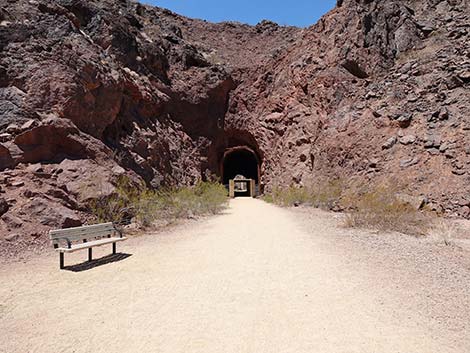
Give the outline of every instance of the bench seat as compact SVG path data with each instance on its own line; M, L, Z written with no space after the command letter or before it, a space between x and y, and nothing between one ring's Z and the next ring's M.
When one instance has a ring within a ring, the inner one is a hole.
M127 240L127 238L123 236L122 230L114 224L110 222L106 223L89 225L64 229L50 230L49 235L52 243L57 252L59 252L59 265L62 270L64 267L64 254L86 249L88 249L88 261L92 261L92 248L108 244L112 244L112 253L116 255L116 243Z
M127 240L127 238L125 237L110 237L112 238L107 238L91 241L85 243L77 244L73 244L72 243L71 248L63 248L63 247L55 249L57 251L67 253L72 253L76 251L77 251L94 247L98 247L104 245L118 242Z

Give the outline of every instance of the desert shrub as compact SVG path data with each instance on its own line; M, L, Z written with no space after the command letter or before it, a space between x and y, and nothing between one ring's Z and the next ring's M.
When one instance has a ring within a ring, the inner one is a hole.
M419 210L413 207L399 198L396 189L390 186L377 186L362 191L350 190L343 196L342 200L343 206L347 209L347 213L345 223L347 227L353 227L368 228L385 231L395 231L408 234L417 235L425 235L428 231L431 225L431 214Z
M324 209L333 209L339 204L343 190L343 182L339 179L335 179L324 183L320 183L314 186L308 187L300 187L292 186L284 188L279 187L275 187L272 192L263 196L263 199L267 202L276 204L285 207L303 205L312 206Z
M206 214L216 214L223 210L227 206L228 198L228 194L227 190L224 185L217 182L199 182L194 189L195 194L199 197L200 201L200 206L199 213Z
M264 196L265 201L285 207L297 205L306 205L328 210L340 210L346 212L345 225L349 227L367 228L388 231L394 231L416 235L423 235L427 233L432 225L433 214L424 210L418 210L399 197L400 193L406 187L397 182L379 186L364 185L360 186L345 183L342 179L336 179L308 187L302 187L274 188L272 192Z
M221 56L218 56L216 51L213 51L209 53L203 53L205 60L213 65L219 65L224 61L219 57Z
M228 199L227 189L219 183L215 182L198 182L194 187L183 187L176 189L167 190L159 194L160 200L163 204L163 209L165 210L168 217L179 218L186 218L201 215L217 214L219 212L226 206Z
M161 198L157 192L149 190L144 190L136 197L131 200L130 207L132 210L133 215L137 223L142 227L147 227L153 224L156 220L156 219L164 217L163 210L164 203L162 202Z
M226 206L228 199L227 191L223 185L215 182L200 182L192 187L169 188L160 190L152 190L135 187L129 180L123 179L117 181L115 191L112 195L91 200L90 205L90 211L96 217L97 221L103 222L128 223L133 217L141 227L146 227L159 220L171 221L177 219L218 213Z
M268 203L273 204L275 203L274 197L273 197L272 193L267 193L263 195L262 194L261 199Z
M445 245L450 246L455 245L454 240L462 230L458 225L450 220L441 217L437 217L434 221L432 225L431 229L429 229L429 236L439 242L443 242Z
M340 206L342 197L345 187L344 181L341 179L335 179L324 183L322 183L313 188L313 192L311 193L313 206L323 209L332 210Z
M108 187L105 183L99 181L94 185L93 190L88 190L87 194L91 191L95 192L95 197L87 201L88 208L91 214L94 215L98 222L113 222L121 224L128 222L135 212L135 204L140 197L141 191L138 186L133 184L129 178L125 176L120 176L115 182L115 188L113 192L109 193L102 190L103 188Z
M421 48L421 47L416 48L405 51L407 52L400 53L397 59L397 64L401 65L407 62L418 60L422 60L426 58L433 58L437 52L443 48L445 44L439 37L435 37L435 39L431 41L428 41L427 45Z
M305 188L291 186L287 188L275 187L270 194L264 195L263 199L267 202L273 203L284 207L288 207L296 205L305 204L309 203L309 190Z

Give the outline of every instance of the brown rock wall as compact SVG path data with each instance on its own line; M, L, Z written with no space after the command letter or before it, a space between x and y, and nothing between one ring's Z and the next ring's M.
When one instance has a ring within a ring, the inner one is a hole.
M1 234L12 234L7 243L45 244L45 230L88 219L80 201L90 189L103 185L112 190L117 171L151 187L193 183L212 174L222 176L222 160L227 149L243 146L255 154L260 163L261 186L268 190L275 185L290 184L304 185L337 177L365 182L378 182L395 178L408 185L411 192L426 199L434 208L465 217L469 216L467 198L470 176L470 97L469 4L464 0L374 1L338 0L338 6L310 28L282 27L268 21L252 26L236 23L214 24L182 17L169 11L128 1L42 0L0 1L0 171L2 210L7 209L0 221ZM55 217L41 221L42 205L56 209L70 221ZM27 238L38 230L41 236Z

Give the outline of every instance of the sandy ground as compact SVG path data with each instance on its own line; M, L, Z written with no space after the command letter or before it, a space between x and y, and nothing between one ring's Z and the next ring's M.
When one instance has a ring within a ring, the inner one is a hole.
M451 250L408 237L384 236L342 229L334 215L317 212L281 209L258 200L236 198L224 214L198 223L194 222L166 232L134 238L117 246L124 255L90 266L75 266L66 271L58 271L58 256L53 253L21 263L0 264L0 352L10 353L93 352L209 352L213 353L272 352L334 352L419 353L470 352L470 276L469 253L464 250ZM77 263L86 258L86 251L66 256L66 265ZM109 248L94 251L97 256L109 254Z

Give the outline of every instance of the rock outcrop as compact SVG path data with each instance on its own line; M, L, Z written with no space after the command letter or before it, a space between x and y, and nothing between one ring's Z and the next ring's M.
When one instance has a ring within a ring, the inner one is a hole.
M268 21L252 26L235 23L215 24L183 17L166 10L124 0L0 0L0 235L1 249L14 253L20 244L36 247L46 243L45 231L52 227L73 226L87 220L86 195L112 191L114 181L124 173L135 181L156 188L168 185L190 184L211 174L221 176L224 152L229 148L244 146L255 152L260 163L260 188L268 190L275 185L313 183L321 179L338 177L366 182L397 179L434 208L450 214L470 218L470 47L470 9L467 0L338 1L338 6L310 28L283 27Z

